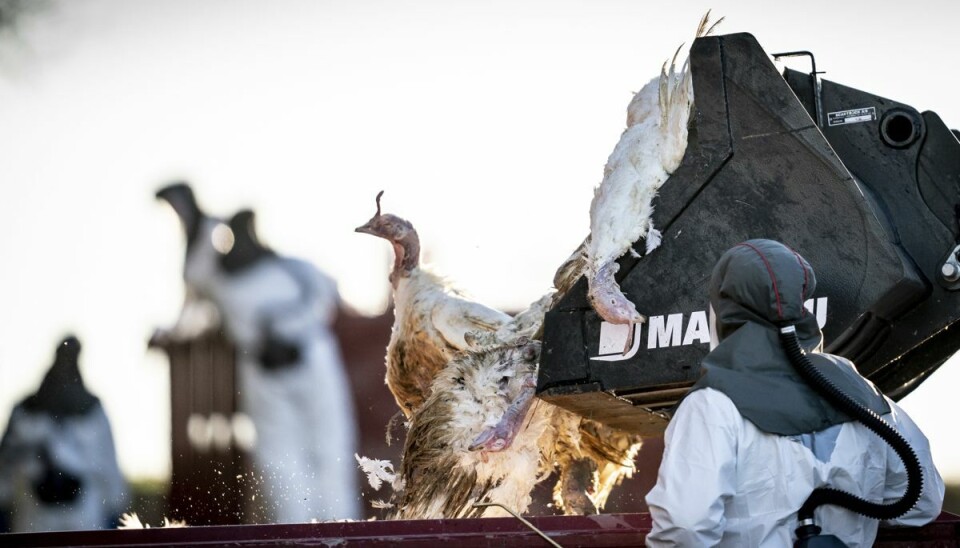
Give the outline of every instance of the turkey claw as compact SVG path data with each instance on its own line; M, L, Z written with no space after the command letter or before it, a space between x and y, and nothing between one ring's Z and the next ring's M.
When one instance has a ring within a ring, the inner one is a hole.
M513 442L513 436L508 432L498 432L500 425L496 427L491 428L484 431L478 436L473 441L469 447L470 451L482 450L486 452L497 452L506 449Z

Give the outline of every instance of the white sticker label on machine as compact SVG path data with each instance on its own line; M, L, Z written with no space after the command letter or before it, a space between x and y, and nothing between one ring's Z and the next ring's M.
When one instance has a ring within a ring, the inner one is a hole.
M874 107L860 108L828 113L828 126L835 126L872 121L877 119L875 106Z
M637 354L642 345L646 350L692 345L710 345L709 311L695 311L689 314L679 313L664 315L650 315L646 324L620 325L601 322L598 346L598 356L591 357L590 360L611 362L628 360ZM818 324L821 329L827 324L827 296L806 300L804 306L809 312L815 314ZM631 326L634 330L633 344L629 349L625 348Z

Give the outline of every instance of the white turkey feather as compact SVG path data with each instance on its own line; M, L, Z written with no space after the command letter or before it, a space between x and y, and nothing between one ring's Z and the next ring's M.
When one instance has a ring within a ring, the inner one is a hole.
M468 344L465 340L465 333L476 331L493 331L511 322L512 318L504 313L490 308L482 304L465 300L448 294L446 299L440 300L433 309L432 320L436 329L449 344L461 350L468 348Z
M396 479L396 474L394 471L393 465L389 460L373 459L354 454L355 457L361 469L366 475L369 485L375 490L379 490L383 483L393 484Z

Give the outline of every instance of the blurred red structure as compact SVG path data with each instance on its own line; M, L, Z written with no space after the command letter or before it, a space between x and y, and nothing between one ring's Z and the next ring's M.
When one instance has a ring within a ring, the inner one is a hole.
M170 364L172 475L165 515L197 525L223 525L255 522L255 516L249 515L244 503L252 497L244 480L250 478L246 453L234 441L232 434L233 419L237 412L237 395L234 348L220 332L208 332L188 341L170 341L159 347L167 354Z

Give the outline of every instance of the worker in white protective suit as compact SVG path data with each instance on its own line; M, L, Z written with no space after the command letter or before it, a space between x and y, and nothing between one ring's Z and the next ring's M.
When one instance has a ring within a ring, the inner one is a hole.
M356 451L356 427L349 384L343 367L338 344L330 328L337 310L339 298L334 280L308 263L276 255L256 240L252 214L243 211L229 221L236 239L233 248L223 258L224 275L213 291L227 331L238 350L237 359L241 403L257 430L253 461L276 523L301 523L313 520L360 519L360 493L353 457Z
M251 456L258 488L255 503L263 508L267 520L278 523L302 523L314 520L361 519L360 492L354 458L357 447L357 432L350 387L331 326L340 302L335 281L307 262L280 256L260 242L256 234L253 213L244 209L225 222L206 216L199 208L189 187L182 183L166 187L156 194L174 207L187 233L187 253L184 272L188 295L185 311L202 299L214 303L230 341L236 346L239 404L254 426ZM177 338L187 336L179 331L190 314L182 314L176 326L160 335Z
M8 524L0 524L0 532L39 532L113 528L128 502L127 486L118 466L110 425L100 401L84 387L77 362L81 346L75 337L68 337L58 345L55 361L36 392L15 406L0 445L0 510Z
M906 439L918 457L923 474L919 502L902 517L883 523L894 526L922 526L937 517L941 510L945 486L932 461L928 441L907 414L860 375L849 361L819 352L823 338L815 318L802 304L814 294L816 281L811 267L800 255L780 243L767 240L749 240L725 252L714 269L710 283L712 350L703 361L701 378L678 407L666 431L664 453L656 485L646 497L654 525L645 542L650 546L786 547L794 544L798 510L816 487L833 487L873 502L887 504L900 498L908 483L904 465L887 443L863 425L828 404L793 368L778 339L778 325L795 324L800 345L816 362L818 370L857 402L877 413ZM838 506L824 505L815 509L816 524L851 547L871 546L876 538L879 522Z

